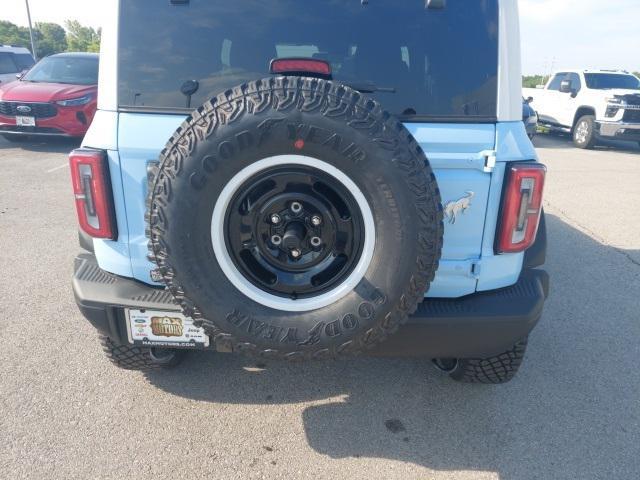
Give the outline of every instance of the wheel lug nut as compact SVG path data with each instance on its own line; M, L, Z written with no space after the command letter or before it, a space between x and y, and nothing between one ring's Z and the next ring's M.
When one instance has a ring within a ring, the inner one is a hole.
M273 235L271 238L271 243L276 246L280 245L282 241L282 237L278 235Z
M311 245L314 247L318 247L322 244L322 240L318 237L312 237L310 241Z
M311 217L311 224L314 226L318 226L322 223L322 219L320 216L316 215L315 215Z
M302 210L303 209L302 205L298 202L295 202L295 201L291 203L290 207L291 211L295 214L299 214Z
M295 248L293 249L291 249L290 253L293 258L296 259L300 257L302 252L299 249Z
M271 222L272 223L277 225L278 224L281 222L281 217L277 214L272 214L270 218Z

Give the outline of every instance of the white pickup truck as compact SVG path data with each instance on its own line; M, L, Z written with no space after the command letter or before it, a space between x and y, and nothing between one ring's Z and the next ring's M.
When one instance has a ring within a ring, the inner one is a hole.
M530 105L537 111L540 124L564 130L572 133L575 146L579 148L592 148L600 138L608 138L640 142L640 80L635 76L625 71L597 70L564 70L554 74L545 86L540 86L536 89L526 88L522 90L525 98L531 97Z

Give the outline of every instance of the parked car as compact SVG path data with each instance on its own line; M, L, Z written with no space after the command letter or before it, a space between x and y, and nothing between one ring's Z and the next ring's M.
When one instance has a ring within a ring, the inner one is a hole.
M597 70L564 70L553 75L545 86L535 89L524 89L525 94L535 97L532 105L538 113L540 122L552 128L566 131L572 134L574 145L579 148L593 148L599 139L613 139L640 142L640 79L627 71Z
M33 135L51 135L71 137L83 137L91 123L97 107L98 54L86 53L61 53L44 58L18 79L10 83L0 85L0 134L12 141Z
M15 80L17 75L33 66L35 62L33 57L30 51L23 47L18 47L10 45L0 45L0 84L11 82Z
M531 107L530 103L533 101L533 97L528 97L527 99L523 99L523 120L527 134L530 139L533 139L537 132L538 120L538 116L535 110Z
M73 288L79 309L98 330L107 356L118 366L137 370L175 366L188 348L251 353L262 357L292 360L328 358L361 352L426 357L457 381L500 383L511 379L522 362L529 334L539 320L548 290L548 275L542 270L547 242L541 208L545 169L539 162L522 122L517 0L486 0L482 2L406 0L292 2L288 0L265 0L258 2L121 0L112 2L103 28L98 110L81 148L69 155L83 251L75 261ZM260 28L247 21L259 17Z

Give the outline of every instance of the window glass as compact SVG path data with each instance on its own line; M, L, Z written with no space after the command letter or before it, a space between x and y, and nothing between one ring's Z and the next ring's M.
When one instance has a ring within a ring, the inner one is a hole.
M4 52L0 52L0 74L4 74L17 73L20 71L14 62L12 54Z
M22 71L32 67L35 62L31 54L18 54L14 53L13 56L14 61L21 72Z
M232 44L231 40L225 38L222 43L221 59L222 67L225 68L231 68L231 62L230 58L231 52L231 44Z
M581 83L580 76L576 73L570 73L567 75L567 79L571 82L571 88L577 91L580 91L581 87Z
M633 75L625 74L593 73L589 74L585 74L585 78L588 89L625 89L640 90L640 80Z
M97 84L98 78L98 58L87 58L67 56L58 57L52 56L43 59L28 72L22 79L26 81L36 82L57 83L86 85Z
M567 74L565 73L557 73L550 84L548 88L548 90L554 90L559 91L560 89L561 84L562 80L564 80Z
M122 107L137 108L184 109L186 102L179 89L186 80L198 80L200 88L193 96L191 105L198 105L212 96L238 84L268 76L272 58L299 57L324 59L331 63L334 79L347 84L383 86L386 91L372 93L390 112L421 117L472 117L495 118L497 98L498 26L497 0L449 0L443 10L425 9L425 0L375 0L365 4L360 0L259 0L230 2L225 0L191 0L186 6L152 0L121 0L119 56L119 102Z

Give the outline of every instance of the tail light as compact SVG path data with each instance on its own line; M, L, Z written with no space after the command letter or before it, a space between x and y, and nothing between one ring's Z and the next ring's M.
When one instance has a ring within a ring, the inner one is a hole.
M82 230L93 238L116 239L117 235L106 152L98 150L76 149L70 155L70 166L77 213L79 224Z
M270 64L270 73L275 74L296 74L300 75L309 74L315 74L326 78L330 78L332 73L331 64L325 60L306 58L282 58L280 59L273 59Z
M537 163L512 163L507 170L507 179L502 201L500 225L498 231L496 246L497 253L515 253L524 251L532 245L535 240L542 210L542 200L546 169L544 165Z

